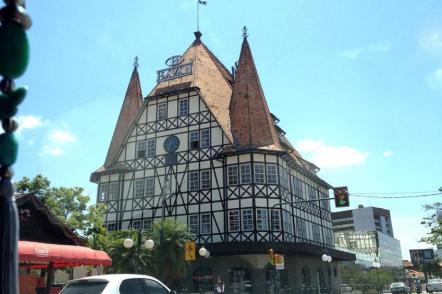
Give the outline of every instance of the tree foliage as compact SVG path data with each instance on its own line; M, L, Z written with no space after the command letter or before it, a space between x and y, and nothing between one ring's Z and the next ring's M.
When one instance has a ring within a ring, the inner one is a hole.
M424 209L426 210L427 214L423 219L422 224L429 229L425 237L420 240L424 242L435 245L442 244L442 202L437 202L432 204L424 205Z
M47 178L39 174L32 179L25 177L16 183L16 189L18 193L32 193L42 201L55 216L85 239L89 246L95 249L101 249L106 246L107 238L107 231L104 227L104 224L102 216L105 212L105 208L102 204L88 205L90 197L84 194L84 189L80 187L51 187L50 182Z

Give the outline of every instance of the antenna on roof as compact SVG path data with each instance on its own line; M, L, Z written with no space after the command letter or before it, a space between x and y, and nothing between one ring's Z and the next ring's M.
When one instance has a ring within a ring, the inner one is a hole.
M135 56L133 64L134 68L138 68L139 64L138 60L139 60L137 56Z
M247 38L249 34L248 35L248 30L246 26L244 26L242 30L243 31L242 36L245 40Z
M204 5L207 6L207 1L201 0L197 0L197 32L199 32L199 9L200 5Z

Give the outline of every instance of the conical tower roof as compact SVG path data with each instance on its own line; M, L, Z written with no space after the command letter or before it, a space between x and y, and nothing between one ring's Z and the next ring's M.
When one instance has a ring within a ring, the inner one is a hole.
M180 64L192 63L192 74L168 80L160 81L148 95L148 99L151 97L171 92L187 89L192 87L196 88L209 110L214 116L223 130L227 138L232 142L232 136L230 127L229 106L232 93L232 86L233 80L231 74L226 68L210 50L206 46L200 39L202 33L196 32L195 34L196 38L182 56L183 61Z
M127 135L136 116L138 112L142 106L143 102L141 87L139 76L137 68L137 64L136 62L130 79L126 93L120 112L114 131L108 151L104 165L104 167L109 167L112 163L123 141Z
M234 145L235 149L239 150L260 148L278 151L282 151L274 125L261 85L247 38L246 36L243 41L235 80L230 105L230 119Z

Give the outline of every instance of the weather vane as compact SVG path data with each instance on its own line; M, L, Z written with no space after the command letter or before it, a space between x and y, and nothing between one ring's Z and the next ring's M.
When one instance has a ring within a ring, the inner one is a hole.
M199 32L199 7L200 5L204 5L207 6L207 1L199 0L197 0L197 32Z
M242 32L243 30L242 36L243 38L247 38L248 36L248 30L246 26L244 26Z
M140 65L139 64L138 60L139 60L137 56L135 56L133 65L135 69L136 68Z

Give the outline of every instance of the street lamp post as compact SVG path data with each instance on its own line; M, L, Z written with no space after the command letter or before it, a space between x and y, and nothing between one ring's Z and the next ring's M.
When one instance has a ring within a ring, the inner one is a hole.
M331 272L329 268L329 264L332 260L332 257L330 255L324 254L321 257L322 261L327 262L328 272L327 270L328 278L328 292L331 293L331 285L330 272ZM320 281L319 272L317 273L318 279L318 294L320 294L320 286L321 288Z
M379 271L378 271L380 267L380 263L378 258L375 258L375 260L372 264L373 267L376 268L377 280L378 288L377 286L378 293L381 293L380 281L379 276Z
M138 230L137 243L137 257L135 265L135 272L139 274L139 263L141 251L142 243L142 230L140 229ZM134 240L129 237L123 241L123 246L127 249L131 249L134 245ZM144 247L149 250L152 250L155 244L153 240L149 239L144 242Z

